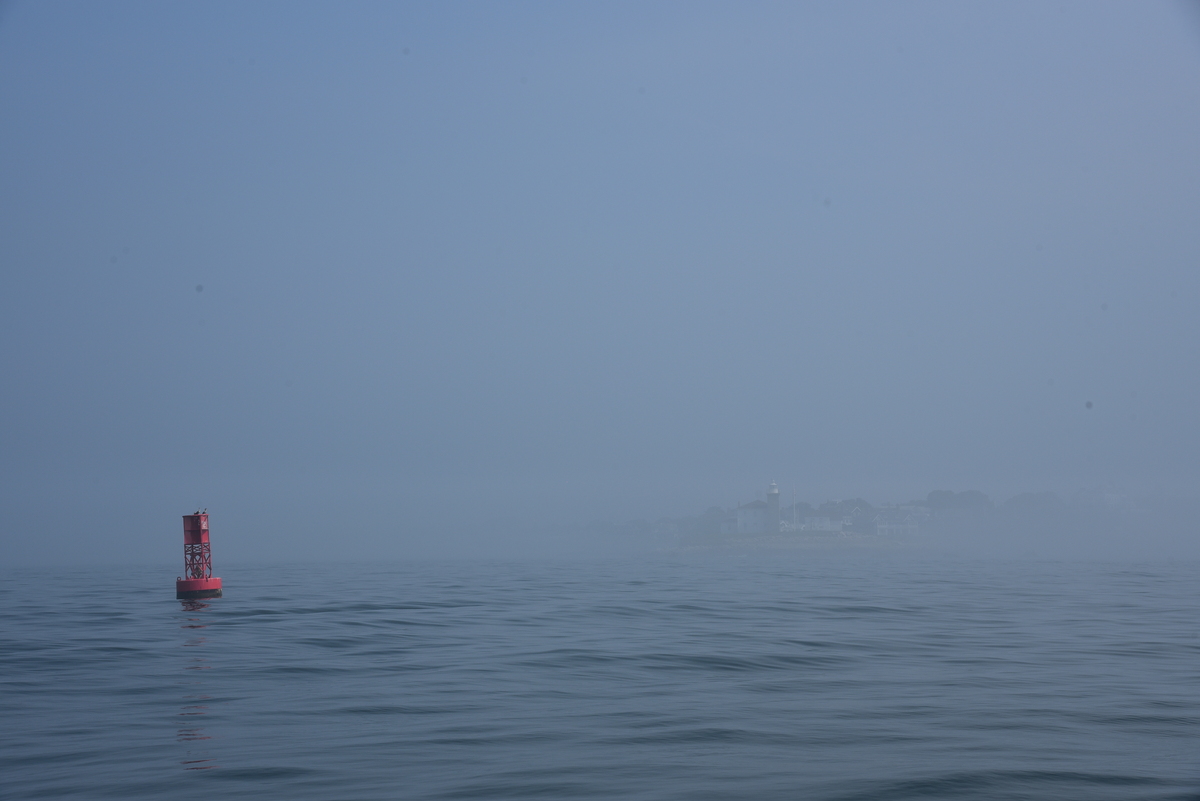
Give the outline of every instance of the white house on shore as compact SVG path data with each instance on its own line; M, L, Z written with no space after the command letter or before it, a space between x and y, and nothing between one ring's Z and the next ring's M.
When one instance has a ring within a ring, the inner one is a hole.
M919 527L918 515L904 510L884 510L875 516L874 520L877 536L909 536L917 534Z

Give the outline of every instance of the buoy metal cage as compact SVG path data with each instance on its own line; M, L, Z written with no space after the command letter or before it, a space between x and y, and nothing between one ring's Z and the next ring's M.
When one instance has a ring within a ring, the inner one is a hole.
M208 517L206 512L183 516L184 536L184 575L177 578L177 599L217 598L222 596L221 578L212 576L212 561Z

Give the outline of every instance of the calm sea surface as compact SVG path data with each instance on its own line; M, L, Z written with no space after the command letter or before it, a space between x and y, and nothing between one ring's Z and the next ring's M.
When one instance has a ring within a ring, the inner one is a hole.
M444 562L374 565L221 567L227 597L201 605L173 600L174 568L10 570L0 575L0 782L3 798L339 799L608 798L635 799L1200 799L1200 586L1196 565L969 561L861 553L659 554L612 561Z

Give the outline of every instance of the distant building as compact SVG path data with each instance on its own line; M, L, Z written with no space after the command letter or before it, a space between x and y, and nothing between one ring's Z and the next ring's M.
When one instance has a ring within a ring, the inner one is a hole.
M768 488L766 501L759 500L738 506L736 510L736 530L738 534L777 534L781 531L780 518L779 491L775 482L771 482Z
M918 516L912 512L901 509L888 509L880 512L874 519L877 535L886 536L916 535L919 529L919 523Z
M843 520L840 518L831 518L827 516L807 516L804 520L803 530L808 531L839 532L843 529Z
M930 512L927 506L921 505L899 505L899 510L911 516L918 525L926 523L930 517Z
M747 504L739 505L736 510L737 534L762 534L767 532L768 504L764 501L758 500Z

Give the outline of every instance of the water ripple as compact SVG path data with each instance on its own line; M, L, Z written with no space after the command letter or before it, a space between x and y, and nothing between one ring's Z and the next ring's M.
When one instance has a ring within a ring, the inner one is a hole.
M80 573L13 570L0 580L0 769L6 796L55 798L296 799L480 798L765 799L1200 799L1199 598L1195 567L864 559L812 554L728 559L665 555L640 561L433 564L223 569L230 591L213 603L175 602L171 569L113 571L113 591L101 599L80 590Z

